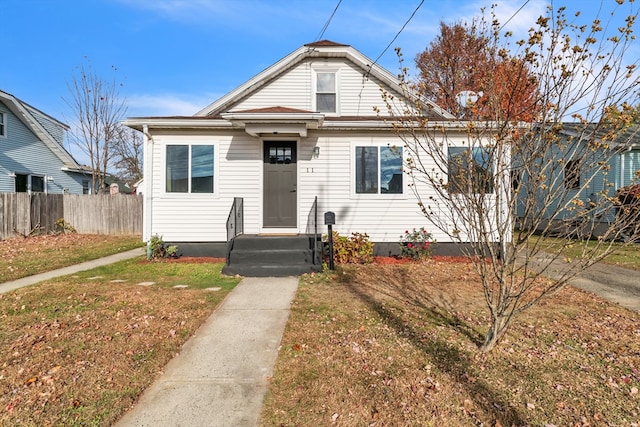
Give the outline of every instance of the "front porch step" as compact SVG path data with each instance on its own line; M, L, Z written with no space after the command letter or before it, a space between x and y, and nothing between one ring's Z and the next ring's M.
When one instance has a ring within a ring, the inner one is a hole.
M319 260L315 261L313 251L314 237L305 235L282 236L239 235L233 241L227 259L227 263L221 272L228 275L238 275L250 277L276 277L295 276L316 271L321 271L322 267ZM317 249L321 249L320 244Z

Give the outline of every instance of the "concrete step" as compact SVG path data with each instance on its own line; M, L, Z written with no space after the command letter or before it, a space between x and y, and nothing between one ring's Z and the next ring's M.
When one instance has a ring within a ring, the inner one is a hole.
M274 277L295 276L316 271L321 271L322 267L319 261L321 255L317 254L318 261L314 262L313 248L314 240L313 236L304 235L284 236L273 236L241 235L234 239L226 264L222 271L225 274L252 277ZM321 250L321 245L318 245L318 250Z
M313 238L306 235L278 236L243 235L242 235L239 235L234 240L234 249L242 250L245 249L255 250L272 249L310 249L312 246Z
M242 263L257 264L278 264L313 263L313 253L311 249L237 249L234 247L230 254L229 261L230 264Z

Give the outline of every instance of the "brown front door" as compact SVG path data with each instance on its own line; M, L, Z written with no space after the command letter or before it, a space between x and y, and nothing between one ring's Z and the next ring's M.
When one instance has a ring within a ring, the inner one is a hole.
M263 196L264 206L263 215L264 227L297 228L297 157L296 142L286 142L266 141L264 145L264 192Z

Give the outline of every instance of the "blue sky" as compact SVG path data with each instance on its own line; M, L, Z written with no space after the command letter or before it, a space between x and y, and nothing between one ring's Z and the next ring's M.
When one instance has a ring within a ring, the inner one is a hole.
M71 115L63 98L69 98L68 84L75 70L87 60L96 73L108 80L113 79L122 84L120 93L127 98L129 116L191 115L304 44L315 41L337 5L337 0L0 0L2 59L0 63L0 88L64 122L69 123ZM408 65L412 65L414 56L424 49L437 33L440 21L451 22L470 19L492 3L497 3L500 22L509 21L507 28L522 35L544 11L549 2L543 0L426 0L379 63L391 71L397 70L398 63L393 47L402 47ZM351 45L373 60L380 55L420 4L420 0L342 0L322 38ZM599 9L610 10L615 4L615 0L560 1L555 0L554 7L566 4L569 10L581 9L586 17L595 16Z

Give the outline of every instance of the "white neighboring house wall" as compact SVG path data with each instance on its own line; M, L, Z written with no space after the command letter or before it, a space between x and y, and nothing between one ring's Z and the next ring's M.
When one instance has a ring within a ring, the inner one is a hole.
M235 196L244 199L244 234L305 233L310 210L316 195L318 199L319 229L324 234L323 213L331 210L336 216L335 230L344 236L354 232L367 233L374 243L396 244L406 229L425 227L438 242L447 242L447 236L428 224L419 207L405 175L394 178L395 186L402 180L400 193L359 194L356 190L356 147L402 147L403 143L393 128L392 122L378 116L376 110L385 111L381 89L401 99L401 90L393 75L380 67L351 47L330 42L320 42L304 46L191 117L145 117L128 119L125 124L145 134L144 189L145 213L144 240L158 234L167 242L226 242L226 221ZM297 150L295 203L297 220L294 226L283 228L264 227L264 144L269 141L294 142ZM172 145L214 146L213 193L200 194L167 192L167 147ZM336 110L319 112L316 100L317 72L335 73ZM463 128L452 115L427 101L427 113L434 121L434 127ZM464 134L452 132L451 144L460 144L464 139ZM421 196L429 196L424 188Z

